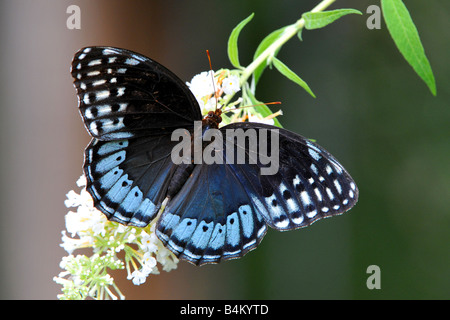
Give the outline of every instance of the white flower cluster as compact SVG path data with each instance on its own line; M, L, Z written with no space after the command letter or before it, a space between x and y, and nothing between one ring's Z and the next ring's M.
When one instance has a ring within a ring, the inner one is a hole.
M212 71L205 71L194 76L190 82L185 82L196 98L200 106L202 114L205 115L210 111L214 111L218 108L222 108L222 104L226 101L228 96L240 91L240 78L226 69L221 69L215 73ZM273 125L275 124L274 118L282 114L281 111L264 117L253 108L249 99L243 99L240 97L234 102L225 106L228 113L232 112L232 116L227 117L222 114L225 123L246 121L263 123ZM239 104L245 108L234 108ZM242 105L244 100L249 105ZM244 90L243 95L246 96L246 91Z
M199 104L203 114L207 114L209 112L221 107L220 102L215 98L219 99L223 94L228 95L233 94L240 91L239 78L225 70L215 75L213 71L205 71L194 76L191 81L186 83L196 98Z
M85 188L86 180L83 175L77 182L78 186L83 188L79 194L72 190L67 194L66 207L77 207L76 212L70 210L65 217L66 230L62 232L62 246L70 255L63 258L60 267L66 271L62 272L53 280L63 286L63 295L58 295L61 299L84 298L88 296L98 298L106 296L110 298L117 298L107 286L112 286L122 299L124 297L115 285L112 277L108 274L106 269L127 269L127 278L137 285L143 284L150 273L158 274L158 261L165 271L169 271L177 267L178 260L171 251L165 248L155 233L155 223L151 224L145 228L129 227L107 220L104 214L95 208L91 197ZM92 248L94 254L90 257L82 255L72 256L73 251L84 248ZM116 254L121 251L125 252L124 262L118 258Z

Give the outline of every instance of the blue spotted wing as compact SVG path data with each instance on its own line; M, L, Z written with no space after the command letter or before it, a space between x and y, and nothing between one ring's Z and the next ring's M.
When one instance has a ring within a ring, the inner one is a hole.
M170 153L177 142L170 140L173 129L184 128L193 133L193 122L202 119L198 104L186 85L168 70L153 60L128 50L108 47L89 47L80 50L75 56L72 65L72 74L79 98L79 108L86 127L93 138L85 152L84 170L88 182L87 189L93 198L95 206L110 219L125 224L143 227L154 220L164 200L169 200L157 223L157 235L164 244L180 258L197 265L212 263L240 257L257 246L265 235L268 226L280 230L289 230L307 226L319 219L345 212L357 202L358 190L352 178L333 156L316 144L290 131L256 123L235 123L221 128L222 133L227 129L279 129L279 169L275 175L261 175L262 163L233 164L237 161L226 161L222 164L175 165L171 160ZM250 149L244 148L248 157L252 156ZM225 160L226 156L223 147L221 155ZM236 144L234 148L242 148Z
M250 164L237 164L236 159L226 159L223 164L199 165L178 194L168 205L158 224L157 235L172 251L182 258L196 264L202 264L241 257L259 244L267 230L267 225L281 231L289 230L305 227L320 219L340 214L352 208L358 199L358 188L348 173L331 154L315 143L290 131L263 124L245 122L230 124L220 129L225 133L226 129L279 130L279 171L273 175L261 174L262 163ZM234 144L234 155L241 146ZM226 157L224 140L224 148L219 151ZM250 151L246 148L248 160Z

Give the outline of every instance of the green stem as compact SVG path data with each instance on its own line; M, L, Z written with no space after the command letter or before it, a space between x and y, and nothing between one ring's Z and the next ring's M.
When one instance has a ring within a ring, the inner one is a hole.
M240 86L242 87L259 66L272 56L272 55L303 28L305 24L305 20L302 18L293 24L287 27L282 35L265 50L249 65L244 69L240 77ZM310 12L321 12L327 8L337 0L323 0L315 7ZM223 105L227 105L231 100L233 98L234 94L233 95L229 95L223 103Z
M305 20L302 18L295 23L287 27L283 33L281 37L274 42L265 50L248 66L244 70L241 76L241 86L246 82L260 64L264 62L289 40L299 32L303 28L305 24ZM311 12L321 12L337 0L324 0L311 10Z

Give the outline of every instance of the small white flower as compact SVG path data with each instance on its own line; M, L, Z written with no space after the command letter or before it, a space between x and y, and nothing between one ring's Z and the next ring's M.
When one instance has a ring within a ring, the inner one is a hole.
M248 117L248 121L250 122L254 122L266 124L274 125L274 119L272 118L263 118L259 115L255 114L256 115L249 114Z
M92 238L87 236L82 238L78 239L71 238L67 236L65 231L62 231L62 241L63 243L59 245L64 249L64 250L70 254L76 249L77 249L89 246L92 242Z
M82 187L86 186L87 181L85 175L83 175L85 174L81 175L79 179L76 182L76 183L78 187Z
M134 270L129 278L132 279L133 284L135 285L139 285L145 283L147 275L141 271L139 270Z
M155 234L151 233L150 235L144 231L142 231L141 234L141 241L140 245L143 251L146 252L151 252L149 253L155 252L159 249L158 248L157 244L159 240Z
M146 252L143 257L143 266L142 268L143 272L147 274L147 275L151 273L157 264L157 262L156 258L152 256L150 252Z
M201 73L196 75L192 78L191 83L187 82L186 84L196 97L200 98L214 93L213 78L213 72L211 71L205 71Z
M234 75L230 75L230 76L224 79L222 83L222 88L225 94L232 94L237 92L240 91L239 80L239 78L238 77Z
M74 191L72 190L71 190L66 194L67 198L64 202L65 206L69 208L70 207L75 207L79 206L82 202L82 200L81 196Z
M123 245L125 244L121 244L115 248L115 252L119 252L123 250L125 246Z
M221 108L221 107L220 103L219 105L215 97L211 97L206 103L201 105L201 111L203 115L205 115L210 111L214 111Z

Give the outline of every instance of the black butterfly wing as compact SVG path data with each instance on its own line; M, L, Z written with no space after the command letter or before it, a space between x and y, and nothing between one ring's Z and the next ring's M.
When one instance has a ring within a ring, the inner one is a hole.
M177 128L192 129L194 121L202 118L197 101L184 83L170 71L153 60L132 51L110 47L88 47L80 50L74 55L71 70L78 96L80 112L87 130L94 138L86 149L84 169L87 180L87 189L93 198L95 206L111 220L138 226L145 226L155 217L166 194L166 190L174 170L174 166L170 159L170 153L174 145L170 140L171 132Z
M103 140L112 140L132 138L141 136L169 134L176 128L189 128L193 126L193 121L202 119L200 109L196 100L186 85L173 73L158 63L144 56L128 50L110 47L88 47L80 50L76 53L72 62L71 72L78 95L79 109L87 129L93 137Z
M167 206L165 211L158 222L157 235L177 256L195 264L216 263L224 260L241 257L259 244L266 232L266 224L278 230L289 230L307 226L322 218L339 214L348 210L357 202L358 190L352 178L333 156L316 144L290 131L259 123L234 123L220 129L226 138L226 129L278 130L279 146L279 167L276 173L272 175L261 174L261 168L265 167L247 144L243 146L235 143L227 144L227 138L224 139L223 149L218 151L226 159L226 147L232 145L235 158L226 160L224 164L198 165L187 182L178 194ZM246 164L237 164L236 156L241 147L246 155ZM254 164L250 164L249 158L257 159ZM267 135L269 145L273 136Z
M186 183L172 201L168 203L164 212L158 221L156 233L160 240L178 257L197 265L208 263L217 263L221 261L240 257L257 246L265 235L267 227L262 217L251 204L245 189L229 166L217 164L197 165Z
M110 220L119 222L123 224L144 227L155 218L166 195L167 190L176 167L171 160L170 153L175 144L170 139L169 135L155 135L136 139L129 139L109 141L102 141L94 138L86 149L85 154L84 172L87 179L87 191L92 195L95 207L104 213Z
M280 231L294 229L307 226L320 219L344 213L356 204L359 194L356 184L350 175L338 161L332 155L319 145L297 134L287 130L263 124L246 122L232 124L223 128L244 129L278 131L279 147L279 164L278 171L273 175L261 175L261 168L268 166L260 163L249 168L234 164L230 165L249 195L252 205L258 208L268 225ZM271 135L267 135L268 144L271 144Z

